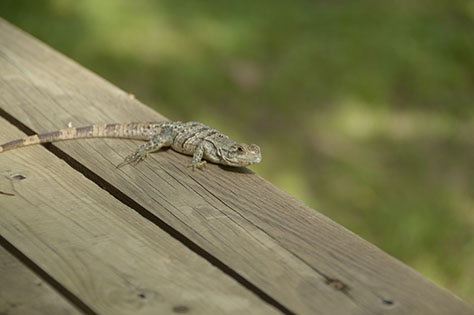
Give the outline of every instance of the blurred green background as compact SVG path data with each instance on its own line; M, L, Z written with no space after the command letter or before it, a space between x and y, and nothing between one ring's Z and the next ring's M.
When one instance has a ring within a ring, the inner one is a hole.
M0 4L1 16L112 82L171 119L202 121L241 141L258 143L263 149L263 163L251 168L262 176L414 268L435 282L473 303L474 295L474 1L278 1L189 1L63 0L19 1L3 0Z

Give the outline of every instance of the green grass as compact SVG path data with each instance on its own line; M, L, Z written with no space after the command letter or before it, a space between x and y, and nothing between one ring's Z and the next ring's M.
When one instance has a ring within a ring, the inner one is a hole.
M131 93L170 118L185 120L201 120L238 139L262 144L264 161L253 169L271 181L411 266L468 301L474 302L474 7L470 1L400 1L396 2L258 1L219 2L209 1L95 1L89 0L9 1L0 4L3 17L46 42Z

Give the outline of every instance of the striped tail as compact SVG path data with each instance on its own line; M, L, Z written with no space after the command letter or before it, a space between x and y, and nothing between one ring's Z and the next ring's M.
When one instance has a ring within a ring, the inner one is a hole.
M52 132L30 136L25 138L12 141L4 144L0 146L0 152L2 152L35 144L48 143L66 140L89 138L120 138L142 140L150 140L155 134L159 133L160 123L154 122L156 123L133 123L115 124L93 125L85 127L64 129Z

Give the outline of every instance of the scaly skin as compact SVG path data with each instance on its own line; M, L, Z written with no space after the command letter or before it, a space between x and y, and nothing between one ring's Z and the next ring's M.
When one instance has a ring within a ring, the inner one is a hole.
M127 156L117 167L121 167L128 164L135 165L146 158L148 154L159 150L164 147L169 147L178 152L193 156L192 161L189 167L201 169L206 165L206 160L214 163L238 167L246 166L261 162L260 148L254 144L236 143L227 136L212 128L198 122L162 121L164 122L95 125L78 128L70 128L48 133L31 136L6 143L0 146L0 152L36 144L86 138L117 138L143 140L148 141L138 147L136 151Z

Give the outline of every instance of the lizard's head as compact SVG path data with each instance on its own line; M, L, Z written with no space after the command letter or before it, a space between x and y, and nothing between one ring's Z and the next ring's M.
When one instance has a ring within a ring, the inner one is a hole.
M233 166L246 166L257 163L261 162L261 154L260 147L254 144L233 143L234 144L226 148L221 149L221 154L222 164Z

